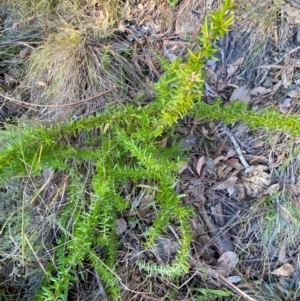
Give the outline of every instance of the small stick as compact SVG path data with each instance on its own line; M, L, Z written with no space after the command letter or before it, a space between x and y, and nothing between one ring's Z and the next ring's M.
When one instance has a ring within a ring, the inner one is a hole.
M226 125L225 127L224 125L223 129L224 133L226 133L228 135L232 142L239 158L241 162L245 168L246 169L248 169L250 166L245 159L243 155L240 147L236 139L233 134Z
M208 272L209 275L218 280L220 280L224 283L234 291L238 293L239 294L244 298L249 301L257 301L257 300L251 297L245 293L232 283L229 281L222 275L215 271L211 269Z
M94 99L102 96L113 91L116 87L113 87L112 89L104 91L95 95L79 101L70 103L63 104L51 105L34 104L22 101L16 100L15 98L6 96L1 93L0 92L0 96L6 99L21 105L29 106L34 107L42 107L51 108L62 107L75 106L90 101Z

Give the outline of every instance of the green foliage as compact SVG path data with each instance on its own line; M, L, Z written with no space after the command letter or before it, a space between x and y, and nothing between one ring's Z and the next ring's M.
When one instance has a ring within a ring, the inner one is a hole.
M172 7L174 7L178 4L178 0L168 0L168 4Z
M162 135L170 135L179 119L189 114L202 118L213 120L221 119L226 124L243 120L253 128L263 127L275 130L284 130L293 135L300 135L300 117L283 115L271 110L260 112L247 109L246 103L236 102L223 106L220 99L209 105L202 100L204 77L203 69L207 60L217 52L213 42L225 34L232 20L233 2L225 0L223 6L206 18L199 38L200 46L198 52L190 53L187 63L177 59L169 65L165 65L165 73L155 86L157 96L154 101L143 107L129 104L125 107L110 109L101 113L74 121L48 126L28 126L8 129L1 139L3 143L0 149L0 171L3 179L18 175L39 174L45 166L69 172L68 204L57 218L57 225L63 234L58 240L54 260L47 268L47 274L44 278L43 286L37 294L39 300L67 300L69 288L75 280L77 272L83 269L84 263L87 259L101 277L106 288L114 300L118 299L117 279L114 274L117 245L116 229L116 213L126 209L129 205L122 195L122 184L130 180L136 183L147 180L156 185L155 202L159 209L156 219L147 233L147 241L145 245L150 247L172 221L178 225L181 247L172 263L168 265L159 265L140 262L140 267L149 274L157 274L171 278L181 276L189 270L188 259L191 237L189 221L192 214L191 206L182 206L181 200L174 190L182 149L176 145L165 147L159 141ZM84 173L70 167L70 161L81 163L89 162L94 168L90 181L93 194L89 197L85 196L83 183ZM100 134L96 137L90 136L83 149L71 142L80 134L88 135L95 128ZM104 258L100 259L95 250L100 247L105 250ZM210 290L209 294L218 295L219 291Z
M195 289L195 288L190 290L199 292L199 294L196 294L198 295L191 300L196 301L207 301L214 300L217 298L224 297L228 297L232 295L231 292L222 290L211 289L207 288L199 288Z

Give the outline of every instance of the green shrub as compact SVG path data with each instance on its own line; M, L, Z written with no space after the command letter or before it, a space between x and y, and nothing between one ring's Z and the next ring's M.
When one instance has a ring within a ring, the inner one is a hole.
M54 261L47 268L42 287L37 294L38 298L44 300L67 300L69 288L75 280L76 271L83 268L84 261L88 260L100 276L112 298L119 299L118 279L114 272L116 252L118 246L115 229L117 212L124 211L129 205L122 194L120 186L128 181L139 183L142 179L156 184L157 190L155 201L160 208L157 217L147 235L146 246L151 246L171 222L177 222L179 230L181 247L172 263L163 266L140 262L140 267L149 274L157 273L170 278L185 274L188 270L188 259L191 237L189 221L193 210L188 206L182 206L180 196L175 193L174 188L181 158L183 154L182 149L176 145L166 147L159 143L160 137L171 135L176 124L180 119L188 115L215 120L221 119L226 124L238 121L244 121L254 128L263 127L275 130L285 130L294 135L300 135L300 117L292 115L288 116L269 110L258 112L254 110L248 110L246 103L238 102L223 106L220 99L209 105L202 100L204 77L203 69L207 60L212 57L216 51L214 41L226 33L233 18L232 12L233 4L229 0L225 0L222 6L205 19L199 39L199 49L196 53L191 52L186 63L179 59L165 66L165 73L155 86L156 96L154 101L144 106L136 106L129 104L124 107L108 109L104 112L77 120L49 126L31 126L7 129L1 139L7 144L0 149L0 171L3 178L15 176L26 176L29 169L31 174L38 174L46 167L56 170L63 170L69 173L68 203L57 218L57 225L62 234L57 243ZM85 175L79 166L87 163L93 166L90 180L93 194L88 198L84 195L82 181ZM79 134L87 135L96 128L99 134L90 137L83 148L69 141L75 141ZM104 259L100 259L96 251L96 247L103 247L105 251ZM70 167L71 162L75 161L79 168Z

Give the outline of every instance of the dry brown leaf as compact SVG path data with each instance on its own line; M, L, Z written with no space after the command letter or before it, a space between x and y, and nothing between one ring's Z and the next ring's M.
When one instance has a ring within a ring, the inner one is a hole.
M216 84L218 80L216 73L211 69L207 69L207 78L208 82L212 84Z
M281 267L277 269L270 273L275 275L277 276L290 277L294 272L295 267L288 263L286 263L281 266Z
M227 158L227 157L220 155L222 156L218 156L218 157L214 159L214 164L217 165L220 161L228 159Z
M219 146L214 156L214 158L215 158L219 157L222 153L225 147L226 143L228 139L228 136L226 136L223 140L221 144Z
M280 186L279 183L277 183L272 185L271 185L267 188L266 193L266 194L271 195L272 195L276 194L279 190Z
M244 166L243 165L239 163L239 160L235 158L232 158L226 161L226 165L237 170L239 170L239 171L244 169Z
M245 159L251 164L266 163L268 163L269 160L264 156L250 155L244 155Z
M242 57L238 58L235 62L232 63L233 66L237 66L241 65L244 61L244 57Z
M272 92L277 92L278 90L282 85L282 80L280 80L271 88L272 90Z
M202 134L208 139L212 141L215 140L216 136L217 136L217 132L215 132L214 136L209 136L209 131L207 130L203 127L202 128Z
M245 86L241 86L234 90L230 98L230 101L241 100L239 101L249 102L251 98L250 91L250 89Z
M234 149L230 149L227 154L226 157L230 158L236 155L236 151Z
M213 189L218 190L227 189L228 187L233 186L237 183L235 182L239 179L235 176L232 176L230 177L223 182L218 185Z
M176 128L176 132L177 132L181 134L187 135L191 132L190 131L187 127L178 127Z
M211 96L209 97L213 97L214 98L218 96L218 93L215 92L208 83L205 83L205 94Z
M46 87L47 85L47 83L46 82L38 81L37 84L42 87Z
M287 113L289 110L291 106L291 98L285 98L284 101L279 104L279 108L280 112L285 113Z
M292 98L296 98L300 97L300 91L298 90L292 90L288 92L287 95L288 96Z
M260 87L256 87L252 89L251 90L250 92L252 96L260 96L268 94L272 92L272 89L263 87L262 86Z
M286 256L286 243L283 243L279 251L278 256L278 264L281 265L287 263L288 263L289 259Z
M179 174L183 173L188 167L188 166L187 162L183 161L179 163L180 168L179 169Z
M230 275L233 271L235 269L237 262L238 264L239 259L236 253L232 251L225 251L220 257L217 262L217 270L219 274L226 277Z
M219 92L223 91L228 87L228 83L223 81L223 79L220 79L217 84L217 91Z
M201 175L201 172L204 165L205 165L206 161L205 155L202 156L202 158L201 156L197 162L196 167L196 171L199 176Z
M23 49L19 52L19 57L22 59L30 55L31 51L31 49L27 47Z
M259 172L263 171L268 170L268 167L264 165L258 165L254 166L250 166L248 170L246 171L249 172Z
M121 218L117 219L116 231L117 235L120 235L126 231L127 227L127 223L125 219L124 218Z
M224 164L220 165L222 166L218 166L217 173L218 177L221 179L223 179L227 174L225 170L226 169L226 165Z
M14 78L8 74L6 73L4 73L4 79L7 84L10 84L16 82Z
M240 66L235 66L232 64L228 64L227 67L227 76L225 81L228 82L228 81L237 70L239 67Z

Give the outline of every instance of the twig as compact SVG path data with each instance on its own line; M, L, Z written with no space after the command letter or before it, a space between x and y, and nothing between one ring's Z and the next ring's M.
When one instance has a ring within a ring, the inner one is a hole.
M201 210L198 206L197 208L199 213L206 224L206 225L208 229L212 234L211 240L203 246L201 250L200 249L200 253L203 253L211 244L215 242L215 243L220 250L224 252L225 251L229 250L231 241L225 241L226 244L228 249L223 251L219 244L221 240L223 246L224 242L219 236L223 233L227 231L227 229L234 221L238 216L240 214L240 210L239 210L227 221L223 227L219 228L213 223L211 219L208 215L205 209ZM233 250L233 245L232 248Z
M103 298L103 299L100 300L107 301L108 301L108 298L105 291L101 280L97 272L95 270L96 279L99 287L100 293Z
M244 298L249 301L255 301L257 300L249 296L232 283L229 281L222 275L215 271L211 269L208 272L210 276L214 277L215 279L220 280L228 286L233 290L239 294Z
M34 107L39 107L52 108L63 107L74 106L82 104L86 102L88 102L94 99L102 96L113 91L116 87L113 87L112 89L99 93L95 95L79 101L70 103L62 104L50 105L34 104L18 100L15 99L15 98L4 95L1 93L0 92L0 96L6 99L21 105L29 106Z
M236 139L233 134L226 125L225 127L224 125L223 129L224 133L226 133L228 135L232 142L239 158L241 162L245 168L246 169L248 169L250 166L245 159L243 155L240 147Z
M277 60L276 60L275 64L277 64L282 61L286 59L286 58L300 49L300 46L299 46L295 48L288 53L284 55L281 59Z

